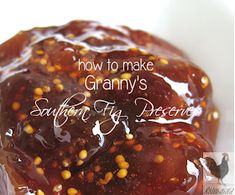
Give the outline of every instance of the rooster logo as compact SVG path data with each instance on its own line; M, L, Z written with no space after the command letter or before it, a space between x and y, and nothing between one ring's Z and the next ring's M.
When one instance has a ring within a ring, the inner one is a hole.
M214 159L210 157L200 158L200 161L203 167L206 171L206 172L210 174L218 179L218 183L225 185L223 182L223 178L228 174L229 170L228 162L229 160L229 155L226 153L222 153L222 159L220 164L218 166Z

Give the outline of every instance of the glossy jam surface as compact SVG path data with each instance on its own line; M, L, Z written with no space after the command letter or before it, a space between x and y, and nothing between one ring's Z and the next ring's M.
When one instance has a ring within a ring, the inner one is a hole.
M202 188L202 170L199 160L205 151L212 151L212 144L215 137L218 119L218 113L211 100L211 84L206 74L199 68L191 63L185 55L179 50L162 40L142 31L132 30L126 27L109 27L95 22L75 21L63 26L46 28L38 28L19 33L14 37L0 46L0 87L1 91L0 102L0 128L1 136L0 163L4 165L8 176L15 189L16 194L24 194L28 191L39 195L46 194L72 194L95 195L110 194L117 195L121 194L132 195L144 194L148 195L181 194L201 194ZM146 105L143 99L149 100L155 108L177 107L183 109L190 107L201 111L188 117L179 114L170 116L157 117L149 112L139 115ZM147 63L151 61L154 65L152 71L140 70L142 71L127 70L107 71L106 67L108 59L120 63L125 60L131 62L142 60ZM67 97L71 97L68 104L77 108L80 112L74 114L73 110L69 111L69 117L61 116L56 117L49 113L48 108L58 109ZM78 60L85 62L104 62L103 70L78 70ZM124 79L132 81L138 78L144 78L147 82L147 89L141 91L139 82L130 94L129 82L119 85L119 80ZM37 109L35 101L43 108L47 108L48 113L42 116L37 116L31 112ZM85 84L88 75L93 75L94 79L89 81L88 86L92 87L95 81L100 80L95 90L88 90ZM114 79L118 81L113 83L112 90L106 90L104 83L105 79L110 80ZM115 111L121 111L122 118L116 123L112 116ZM104 111L106 104L103 102L111 102L108 108ZM3 187L4 178L0 179Z

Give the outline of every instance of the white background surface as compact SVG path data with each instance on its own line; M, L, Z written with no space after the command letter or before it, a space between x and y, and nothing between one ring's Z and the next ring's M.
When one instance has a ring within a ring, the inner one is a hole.
M124 25L149 31L169 41L185 51L195 63L202 67L208 74L212 81L214 89L214 98L221 112L221 123L218 138L217 147L217 151L233 151L234 130L233 125L234 114L233 111L233 91L234 87L233 80L233 72L234 67L233 62L233 19L234 9L233 0L147 0L141 1L135 0L118 0L114 1L110 0L105 1L103 0L81 0L42 0L38 1L26 0L2 0L0 3L0 44L11 37L20 30L27 29L37 26L60 25L75 19L88 19L100 21L112 25Z

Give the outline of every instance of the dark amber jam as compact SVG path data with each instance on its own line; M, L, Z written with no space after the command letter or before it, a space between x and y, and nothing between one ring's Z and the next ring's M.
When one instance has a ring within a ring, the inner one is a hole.
M198 159L207 151L212 151L219 117L218 112L214 106L211 97L212 90L210 80L204 72L196 66L179 50L168 43L145 32L124 27L108 27L96 22L75 21L61 27L38 28L18 33L15 37L0 45L0 130L1 136L0 163L5 166L5 176L0 179L2 192L13 190L9 186L13 185L16 194L25 194L30 192L39 195L63 194L76 195L100 195L107 194L118 195L123 194L127 195L202 194L202 167ZM201 111L187 116L179 113L157 116L156 109L160 107L167 108L176 107L183 111L190 107ZM131 66L124 69L107 70L108 60L116 61L119 65L124 61L134 62L140 61L146 65L139 66L137 71ZM103 63L103 67L99 70L94 68L78 69L78 61L85 62ZM60 106L68 97L70 109L65 111L67 116L59 115L55 116ZM145 100L149 100L148 111L142 112L147 104ZM146 71L147 63L151 64ZM45 109L42 114L39 109ZM135 87L131 88L135 80Z

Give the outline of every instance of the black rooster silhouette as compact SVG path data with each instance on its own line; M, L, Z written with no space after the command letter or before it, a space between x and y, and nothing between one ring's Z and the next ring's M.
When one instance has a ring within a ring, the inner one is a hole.
M228 173L229 171L228 160L229 162L229 155L227 153L223 153L222 155L223 157L220 165L217 165L217 164L214 159L210 157L200 158L200 161L203 166L206 170L208 172L212 175L218 179L218 183L224 184L222 180Z

